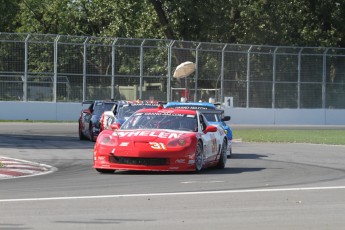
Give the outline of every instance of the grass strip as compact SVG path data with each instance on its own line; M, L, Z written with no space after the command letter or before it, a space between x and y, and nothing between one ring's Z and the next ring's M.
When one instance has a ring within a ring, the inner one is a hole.
M299 130L290 129L292 130L260 129L248 129L244 130L233 130L233 134L235 139L240 139L244 142L269 142L292 143L305 143L324 144L341 145L345 145L345 130L324 130L326 129L318 130Z

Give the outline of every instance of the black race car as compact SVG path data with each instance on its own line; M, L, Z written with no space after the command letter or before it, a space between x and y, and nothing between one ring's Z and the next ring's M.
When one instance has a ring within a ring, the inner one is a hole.
M97 101L86 101L82 103L85 104L90 104L90 105L87 109L83 109L81 112L78 122L79 122L79 136L80 140L86 140L88 139L92 141L96 141L97 137L100 132L100 120L103 112L106 111L111 110L111 109L115 103L115 101L100 100L95 100Z

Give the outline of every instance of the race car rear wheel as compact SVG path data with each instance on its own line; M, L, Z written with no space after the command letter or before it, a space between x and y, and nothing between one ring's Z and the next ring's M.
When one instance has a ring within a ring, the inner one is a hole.
M114 170L108 169L104 169L96 168L96 172L97 171L100 173L107 173L108 174L113 173L116 171Z
M203 145L201 141L198 141L196 148L195 159L195 170L197 173L201 171L203 167L204 158L203 157Z
M227 142L224 138L223 143L221 147L220 153L220 157L218 163L216 167L220 169L226 168L225 167L227 159Z

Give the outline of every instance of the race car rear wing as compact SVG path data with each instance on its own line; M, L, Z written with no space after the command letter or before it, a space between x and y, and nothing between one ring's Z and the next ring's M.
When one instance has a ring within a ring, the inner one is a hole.
M83 100L82 105L87 104L91 104L95 102L94 100L86 100L88 101L84 101Z
M118 101L113 99L107 100L102 100L98 99L100 100L86 100L82 102L82 105L87 104L91 104L97 102L97 101L102 102L116 102Z

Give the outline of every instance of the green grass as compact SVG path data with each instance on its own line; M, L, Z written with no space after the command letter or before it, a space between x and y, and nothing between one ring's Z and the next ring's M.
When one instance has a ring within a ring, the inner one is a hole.
M265 129L248 129L244 130L233 130L234 139L240 139L244 142L270 142L293 143L303 143L326 144L341 145L345 145L345 130L292 130L293 129L287 130Z

